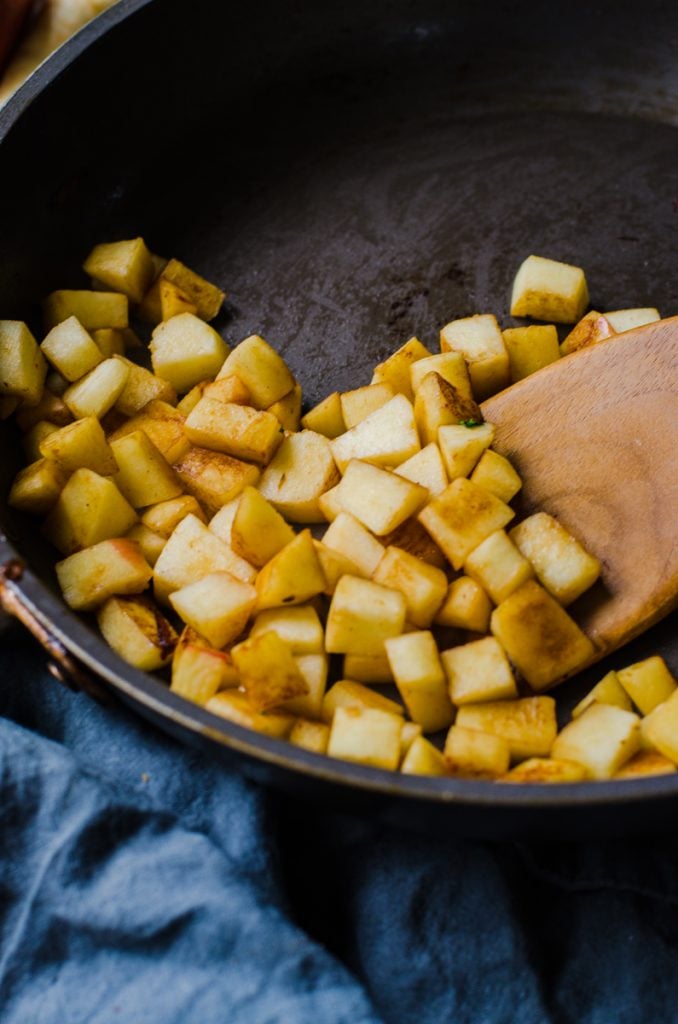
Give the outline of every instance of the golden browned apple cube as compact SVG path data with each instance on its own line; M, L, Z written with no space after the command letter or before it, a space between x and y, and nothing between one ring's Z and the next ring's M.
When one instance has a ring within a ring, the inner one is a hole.
M283 430L290 432L297 432L300 428L300 424L302 401L302 386L296 383L293 389L280 399L270 405L266 410L277 418Z
M620 333L660 320L660 312L653 307L647 308L637 308L612 311L605 313L605 317L615 332Z
M156 399L149 402L137 413L110 434L109 440L113 441L141 429L162 454L168 463L172 464L184 458L192 447L184 429L185 418L176 408L162 400Z
M463 477L452 481L443 493L432 501L419 513L418 518L455 568L460 569L473 549L492 533L503 528L514 516L513 510L502 501L480 486Z
M167 541L153 571L155 596L162 603L168 604L170 594L194 582L215 571L224 571L247 583L253 582L257 571L238 556L202 523L196 516L189 514L180 521Z
M32 463L19 471L13 481L8 498L9 505L21 511L36 515L44 515L55 505L68 478L68 473L52 460L42 458Z
M371 464L357 460L351 460L347 466L343 477L335 490L335 497L342 509L350 514L377 536L384 535L397 527L421 508L429 498L428 491L419 485Z
M632 711L632 704L626 692L621 685L615 671L609 671L572 710L571 714L573 719L582 714L589 707L595 703L609 704L617 706L625 710Z
M250 705L257 711L264 711L276 707L293 698L302 696L308 693L308 686L288 646L276 633L268 632L248 639L233 647L231 654L240 678L240 683L246 694Z
M385 684L394 682L393 676L387 654L381 655L366 655L348 654L344 655L342 675L344 679L353 680L367 684Z
M449 482L440 450L436 443L431 443L395 469L395 474L424 487L432 497L439 495L446 487Z
M589 347L614 336L616 333L605 316L592 309L580 320L565 338L560 346L560 354L564 356L580 349Z
M439 429L443 426L460 424L468 421L482 422L482 414L475 400L465 397L457 388L450 384L438 373L432 372L425 376L415 392L414 407L414 415L422 445L437 441Z
M289 393L295 387L295 380L283 358L264 339L257 335L252 335L235 347L228 356L219 372L219 377L235 374L245 385L250 393L252 405L258 409L265 409Z
M257 489L247 485L236 502L229 532L231 545L236 553L257 567L261 567L284 547L294 539L294 532L278 512Z
M534 690L542 690L573 673L591 660L595 652L593 644L563 608L535 580L528 580L493 611L491 618L491 630L506 650L510 659Z
M547 757L550 753L557 733L556 708L554 699L545 695L525 698L468 705L459 708L456 721L457 725L487 733L504 739L508 744L512 760L519 761L532 757Z
M354 575L370 575L361 571L358 566L343 554L326 546L321 542L314 540L314 545L319 562L326 580L326 586L324 592L328 596L332 595L340 578L345 574Z
M440 337L441 351L456 351L462 353L467 363L473 392L477 401L481 401L510 384L509 360L502 334L496 319L493 315L484 314L456 320L449 323L442 329Z
M91 416L101 419L115 404L123 390L129 373L129 365L116 356L99 363L94 369L67 388L63 395L63 401L75 419Z
M323 522L324 518L319 505L320 496L339 482L339 473L333 458L330 441L322 435L310 430L304 430L285 438L263 473L258 488L267 500L287 519L299 523L312 523Z
M454 718L454 709L447 693L447 682L434 637L430 631L418 631L387 639L384 646L398 690L413 721L421 726L423 732L434 732L450 726Z
M187 626L182 632L175 648L172 663L171 691L202 706L220 690L237 686L239 679L232 659L229 653L212 649L203 637Z
M219 288L176 259L170 259L161 271L161 277L175 285L196 307L200 318L207 321L211 320L218 314L226 294Z
M299 718L295 723L289 735L289 742L294 745L318 754L326 754L329 741L330 727L325 723Z
M494 701L517 696L517 688L509 662L501 645L492 637L486 637L442 652L441 659L449 686L449 696L455 705L473 704L488 701Z
M411 400L413 395L410 372L412 366L418 361L430 356L430 351L414 336L384 361L376 366L373 372L372 383L389 383L396 393L401 393Z
M384 639L402 634L406 616L406 602L402 593L358 577L344 576L338 583L331 601L326 627L326 650L331 653L380 654L384 652Z
M366 418L369 414L386 404L396 393L390 384L382 382L361 387L344 393L340 395L342 414L346 429L350 429Z
M226 571L214 571L170 594L170 603L183 621L202 635L216 648L221 648L232 642L243 632L256 601L256 591L253 585L238 579Z
M529 783L538 784L549 783L560 784L583 781L589 777L589 773L585 767L573 761L559 760L552 758L540 758L534 757L521 762L514 767L503 776L501 781L511 783Z
M614 778L618 779L641 778L657 775L671 774L676 772L676 765L670 760L654 750L641 750L632 757L615 773Z
M332 454L340 471L344 472L351 459L358 459L380 466L398 466L421 449L412 403L403 394L398 394L383 406L372 413L354 427L331 441Z
M58 290L50 294L45 301L43 308L45 327L48 331L71 316L75 316L86 330L106 328L127 329L129 320L127 295L109 291L71 290Z
M107 539L57 562L55 567L57 578L65 601L73 610L86 611L93 610L110 597L142 593L152 576L152 569L146 562L136 544L123 538Z
M141 516L141 522L166 540L170 537L176 527L187 515L191 514L202 522L206 522L204 513L196 499L191 495L183 495L159 503L145 509Z
M446 739L444 751L444 758L448 774L468 777L485 778L492 778L502 775L507 771L510 761L510 747L506 738L455 723L449 730Z
M274 608L259 612L254 619L250 631L250 637L266 632L274 632L285 641L294 655L318 654L324 651L324 634L323 627L317 612L312 604L303 604L290 607Z
M148 599L137 597L111 597L98 609L97 622L104 639L125 661L137 668L147 671L153 671L161 668L170 660L177 640L177 635L171 624Z
M397 547L431 565L443 569L447 569L447 561L443 553L419 521L415 517L407 520L394 530L385 535L380 541L386 546Z
M404 721L401 733L401 760L406 755L415 739L422 736L422 731L421 726L414 722Z
M40 454L46 458L52 459L69 474L81 468L88 468L96 471L102 476L114 474L118 468L117 462L98 419L94 417L87 417L60 428L50 425L51 429L40 443Z
M638 751L640 744L640 721L637 715L615 706L595 703L563 729L554 741L551 753L554 758L572 761L581 764L594 779L604 779L612 777L626 761Z
M595 582L600 573L601 567L597 558L587 552L579 542L555 519L547 513L539 512L527 518L511 530L510 536L513 542L533 566L537 577L543 586L564 606L571 603Z
M206 702L205 706L208 711L235 724L274 738L286 738L290 733L295 721L294 715L281 712L270 712L262 713L255 710L251 705L246 695L238 690L228 689L214 695Z
M43 354L65 380L73 382L82 377L104 360L103 354L91 336L73 315L56 326L47 334L40 347Z
M511 380L515 382L558 360L560 356L557 329L552 325L533 325L528 327L512 328L503 331L503 338L509 357Z
M228 347L218 333L197 317L189 313L183 313L160 324L154 329L150 346L153 369L157 376L169 382L179 394L184 393L200 382L216 375L228 355Z
M400 734L402 727L402 718L374 708L362 709L354 707L338 708L333 718L327 752L329 756L388 770L396 770L400 759Z
M667 700L677 688L676 681L667 666L663 658L659 656L653 656L619 670L617 674L618 682L642 714L647 715L658 705Z
M481 586L474 580L466 576L461 576L450 584L445 598L433 621L438 625L469 630L473 632L484 633L488 631L492 605L488 596Z
M137 521L137 514L110 477L103 477L89 469L83 468L75 471L63 488L56 503L44 523L43 533L62 554L68 554L110 538L123 536Z
M176 498L182 494L183 488L177 476L157 448L142 430L126 435L112 442L111 447L119 469L114 477L117 487L134 508L141 508Z
M301 420L301 426L305 429L321 434L329 439L333 439L345 432L346 428L343 418L341 403L341 395L337 392L333 392L308 412Z
M471 424L454 424L442 426L438 433L438 443L446 470L450 480L468 476L473 469L485 450L491 445L495 434L495 427L488 423L479 423L475 421Z
M201 503L210 515L214 515L226 504L242 492L245 487L256 484L260 475L259 467L227 455L199 447L193 447L172 465L185 489Z
M90 277L116 292L121 292L134 302L140 302L153 280L155 272L151 255L141 237L134 239L96 245L89 254L83 265L83 269Z
M453 386L461 399L466 401L473 400L473 395L466 360L461 352L446 351L420 360L413 364L410 371L410 376L413 394L417 392L422 382L428 373L435 372L448 383Z
M514 281L511 304L511 315L561 323L574 323L581 318L589 302L588 290L584 273L581 268L542 257L531 255L521 265Z
M282 429L276 417L270 413L234 403L224 403L204 396L186 418L185 427L186 434L195 445L246 460L264 464L269 462L283 438Z
M36 341L26 324L20 321L0 320L0 395L19 398L30 406L35 406L40 400L47 371L47 363ZM37 419L49 418L40 414Z
M198 316L198 306L191 301L187 294L171 282L159 277L153 283L144 296L137 310L137 315L144 321L155 325L182 313L190 313Z
M534 571L530 562L525 558L502 529L490 535L475 548L466 559L464 566L465 572L479 583L495 604L499 604L527 580L534 576Z
M115 404L115 409L125 416L134 416L143 410L152 402L161 402L173 408L176 401L176 392L169 382L158 377L143 367L139 366L122 356L116 356L127 365L129 370L125 385Z
M310 531L306 529L301 532L262 567L256 579L257 599L257 611L288 605L301 604L325 591L326 580L318 558Z
M322 703L321 716L325 722L331 722L338 708L376 709L401 717L402 722L403 709L401 705L366 686L356 681L344 679L337 682L326 692Z
M448 774L447 765L443 756L435 746L422 736L414 737L402 761L400 770L404 774L431 776L443 776Z
M415 626L426 628L431 624L447 593L447 577L442 570L429 564L399 548L392 546L386 549L372 576L374 582L401 592L405 598L407 619Z
M521 479L507 458L488 448L482 455L470 476L470 480L507 504L518 492L522 485Z
M290 712L305 718L317 719L321 717L323 702L325 695L329 666L329 660L326 654L322 653L294 655L296 664L307 685L307 694L293 698L285 702L281 707Z
M352 516L345 512L340 512L330 525L323 536L322 541L324 548L337 553L358 567L358 575L363 575L367 578L371 577L384 554L385 548L369 531Z

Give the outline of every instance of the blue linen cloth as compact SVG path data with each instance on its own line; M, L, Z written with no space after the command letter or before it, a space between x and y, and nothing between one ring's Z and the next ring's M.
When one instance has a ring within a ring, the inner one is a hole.
M528 847L425 837L303 805L252 783L174 742L121 708L105 709L60 688L45 672L43 654L23 632L14 627L3 635L0 657L0 1020L4 1024L405 1024L633 1024L678 1022L678 846L673 840Z

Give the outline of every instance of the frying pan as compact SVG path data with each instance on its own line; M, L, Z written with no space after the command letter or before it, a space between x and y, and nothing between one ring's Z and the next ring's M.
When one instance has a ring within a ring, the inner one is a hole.
M668 3L477 2L436 0L302 3L297 0L262 0L256 5L194 0L123 0L50 58L0 115L0 309L2 317L26 319L40 334L38 299L54 288L85 285L80 263L93 243L143 234L155 252L177 256L228 289L229 300L216 325L231 343L257 331L281 349L313 404L330 391L368 383L372 366L414 333L434 348L443 322L477 312L506 312L511 278L531 251L584 266L597 308L657 305L665 316L678 312L675 261L678 220L678 10ZM51 552L28 520L6 508L6 493L20 460L13 426L2 427L0 559L4 602L36 631L51 653L54 675L97 696L114 693L157 726L265 782L328 804L435 831L489 837L582 837L663 830L678 817L678 775L621 783L519 787L461 780L406 777L326 759L231 725L172 695L163 683L129 667L101 642L90 622L67 611L57 595ZM562 713L606 669L660 651L678 671L675 615L608 661L559 690Z

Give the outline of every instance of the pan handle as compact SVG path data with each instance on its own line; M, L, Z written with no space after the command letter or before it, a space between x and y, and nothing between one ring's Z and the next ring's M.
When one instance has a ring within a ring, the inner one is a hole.
M113 703L111 695L64 646L42 622L38 619L25 600L18 585L22 578L26 567L20 559L13 558L0 566L0 610L8 615L19 620L41 645L48 655L47 669L54 678L71 691L85 693L94 699L99 703L109 705Z

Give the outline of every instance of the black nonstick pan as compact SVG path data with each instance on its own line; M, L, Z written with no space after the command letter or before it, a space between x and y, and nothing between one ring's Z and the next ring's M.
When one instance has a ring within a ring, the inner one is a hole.
M226 288L230 298L215 326L233 343L256 331L278 346L303 384L309 405L331 391L368 383L374 363L415 334L435 350L439 327L451 318L496 311L506 327L509 285L520 262L532 252L584 266L596 309L655 304L665 316L678 313L678 8L668 3L476 2L431 0L326 1L262 0L256 5L197 0L122 0L52 57L0 114L0 317L27 319L40 335L39 299L54 288L86 285L80 262L95 242L144 235L155 252L177 256ZM667 830L678 817L678 774L632 782L550 787L405 777L325 759L225 723L172 695L162 683L128 667L104 645L88 622L68 612L56 594L52 554L30 522L6 508L6 494L20 458L14 427L3 424L0 480L4 601L39 633L53 655L55 674L98 695L113 693L165 731L239 766L252 777L318 800L431 830L494 837L576 837ZM678 672L675 616L560 691L563 710L607 668L660 652Z

